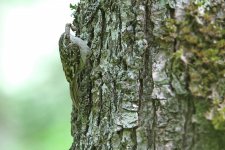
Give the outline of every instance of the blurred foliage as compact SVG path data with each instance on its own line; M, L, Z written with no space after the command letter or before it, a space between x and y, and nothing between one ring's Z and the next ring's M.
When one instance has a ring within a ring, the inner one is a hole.
M36 0L1 0L0 4L1 2L1 4L5 4L10 5L8 4L12 5L25 4L30 4L38 1Z
M171 47L171 43L174 43L174 52L171 56L172 67L171 68L174 75L182 81L189 81L186 84L187 88L190 92L194 99L204 101L204 103L199 102L196 101L196 110L198 118L204 124L203 118L210 120L215 130L225 130L225 39L225 4L222 2L212 3L208 6L201 2L202 3L192 3L185 8L185 16L181 21L171 18L165 21L164 36L160 39L167 42L164 42L163 49L167 49ZM187 74L185 80L181 79L183 73ZM203 110L202 104L205 106ZM199 103L202 105L197 105Z
M52 149L56 150L69 149L72 142L72 138L70 134L70 120L71 104L69 94L68 86L63 73L60 62L59 58L57 59L53 59L50 61L45 61L41 64L42 70L42 74L34 76L33 80L38 80L38 82L28 82L26 86L22 89L20 89L12 95L8 95L1 93L0 97L1 101L0 110L0 123L5 125L0 126L0 130L6 130L7 137L8 136L12 136L8 140L15 139L8 145L4 144L7 150L22 150L26 149L39 150L48 150ZM45 74L43 79L41 75ZM4 133L0 136L6 136ZM7 139L3 140L8 143Z
M33 48L29 46L31 53L25 53L20 60L28 63L34 63L30 61L35 61L35 65L27 69L32 72L31 77L22 83L18 84L14 87L7 84L7 81L2 83L2 71L0 75L0 90L0 150L60 150L67 149L71 146L72 140L70 133L70 124L71 102L69 94L69 88L63 72L59 56L58 49L56 49L58 43L56 41L54 45L43 45L41 46L49 48L49 53L54 47L54 53L45 54L46 51L41 50L43 54L39 59L29 59L36 54ZM49 1L37 0L0 0L0 29L1 33L0 50L1 56L7 56L2 54L3 51L14 51L11 49L4 48L2 47L8 43L2 43L7 40L3 38L6 33L5 29L12 26L7 26L7 20L24 21L21 18L20 14L15 14L16 17L9 18L8 13L13 9L18 10L23 7L25 12L27 7L38 8L42 2L43 4L50 8ZM32 23L33 30L39 29L37 30L44 33L43 27L43 21L38 24ZM12 27L24 31L24 35L21 35L21 38L29 34L26 29L16 24ZM34 36L38 37L32 31L32 36L25 40L24 43L30 40L35 40ZM13 81L20 77L15 70L12 80ZM20 67L24 68L26 67L15 64L13 67L21 72ZM54 34L51 35L53 40L61 29L57 29ZM12 32L7 31L7 34L14 35L18 33ZM50 20L45 24L54 24L54 21ZM24 51L18 48L14 50L23 53ZM11 43L14 44L15 37L12 37ZM4 66L1 59L0 67ZM45 17L40 14L40 19ZM14 58L8 55L9 59L13 59ZM12 53L10 55L14 56L16 54ZM29 18L27 23L30 24ZM37 42L40 44L42 40ZM26 49L26 45L24 45L24 49Z

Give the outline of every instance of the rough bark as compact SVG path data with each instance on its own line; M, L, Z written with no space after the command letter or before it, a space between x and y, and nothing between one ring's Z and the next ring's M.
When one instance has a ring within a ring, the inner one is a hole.
M188 79L185 70L179 76L183 76L182 82L176 78L177 74L173 74L171 66L168 61L170 54L176 51L177 42L172 43L167 51L160 50L161 43L158 39L162 34L162 24L166 18L176 18L179 11L180 0L176 1L132 0L81 0L74 14L74 24L78 30L76 34L82 38L87 40L92 51L92 55L86 64L85 68L80 74L78 79L80 95L80 110L73 109L72 116L72 134L74 140L70 150L88 149L92 150L99 149L108 150L106 149L120 150L129 149L136 150L176 150L207 149L212 148L209 143L204 143L203 136L208 136L208 133L203 133L205 127L197 125L193 120L196 109L195 105L199 105L192 96L187 86ZM213 144L215 145L224 140L220 139ZM215 149L222 148L218 145ZM207 128L213 128L208 125Z

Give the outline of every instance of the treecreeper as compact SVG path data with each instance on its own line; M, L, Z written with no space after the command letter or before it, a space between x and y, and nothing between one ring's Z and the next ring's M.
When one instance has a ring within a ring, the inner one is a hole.
M71 97L74 107L79 110L79 103L80 105L79 96L78 78L78 74L84 69L86 62L87 57L90 53L90 49L87 44L87 42L78 37L71 34L69 30L76 30L76 27L69 23L68 22L65 26L65 32L60 36L59 43L59 51L62 65L66 78L67 81L69 82L70 92Z

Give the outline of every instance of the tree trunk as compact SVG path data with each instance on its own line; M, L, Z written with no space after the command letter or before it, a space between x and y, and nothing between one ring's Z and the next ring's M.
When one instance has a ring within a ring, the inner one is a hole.
M170 64L170 56L177 51L179 44L175 39L171 44L170 42L167 50L162 50L161 45L166 44L158 39L164 34L163 25L166 18L181 19L185 12L178 6L182 6L188 3L188 1L182 4L180 0L174 1L138 0L83 0L76 6L74 16L74 24L77 29L76 34L87 41L92 53L91 57L87 61L85 67L79 75L78 80L78 84L80 100L80 110L73 108L72 117L72 134L74 140L70 150L83 150L81 149L100 150L123 150L127 149L138 150L189 150L196 149L201 150L212 149L216 150L224 149L225 134L214 129L212 125L205 118L204 123L195 121L196 115L202 105L205 101L197 101L189 89L189 78L186 68L179 76L183 76L182 80L176 77Z

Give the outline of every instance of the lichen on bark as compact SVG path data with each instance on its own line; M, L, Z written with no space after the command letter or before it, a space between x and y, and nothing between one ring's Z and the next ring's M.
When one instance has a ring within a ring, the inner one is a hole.
M223 2L217 1L207 1L207 3L191 3L184 7L183 19L168 19L165 23L166 28L165 31L165 35L162 37L163 41L176 43L175 49L175 53L171 54L171 58L169 62L170 69L172 79L179 81L174 83L182 83L177 85L175 89L177 94L190 93L194 106L194 113L192 117L192 122L195 126L195 131L194 135L199 138L198 142L194 145L193 149L221 149L225 146L221 142L223 140L225 125L224 108L224 94L225 90L224 83L224 76L225 64L224 60L225 56L224 49L224 31L223 31L225 14L224 10L225 6ZM186 90L179 87L187 87ZM180 85L184 83L184 86Z
M79 77L80 107L79 111L73 109L71 122L72 126L72 134L74 140L70 150L85 149L136 149L140 150L147 149L167 150L180 149L194 149L207 147L207 143L198 142L197 138L205 135L196 130L205 128L197 124L194 120L200 109L199 103L195 103L195 99L189 88L189 79L187 67L183 66L179 49L181 45L175 37L166 37L164 28L167 18L171 18L169 26L170 32L176 30L176 25L172 24L176 22L177 12L183 12L184 10L178 10L177 5L184 4L179 1L125 0L81 0L77 6L71 5L74 10L74 19L73 23L77 28L76 34L82 38L87 40L92 53ZM184 1L186 5L189 1Z

